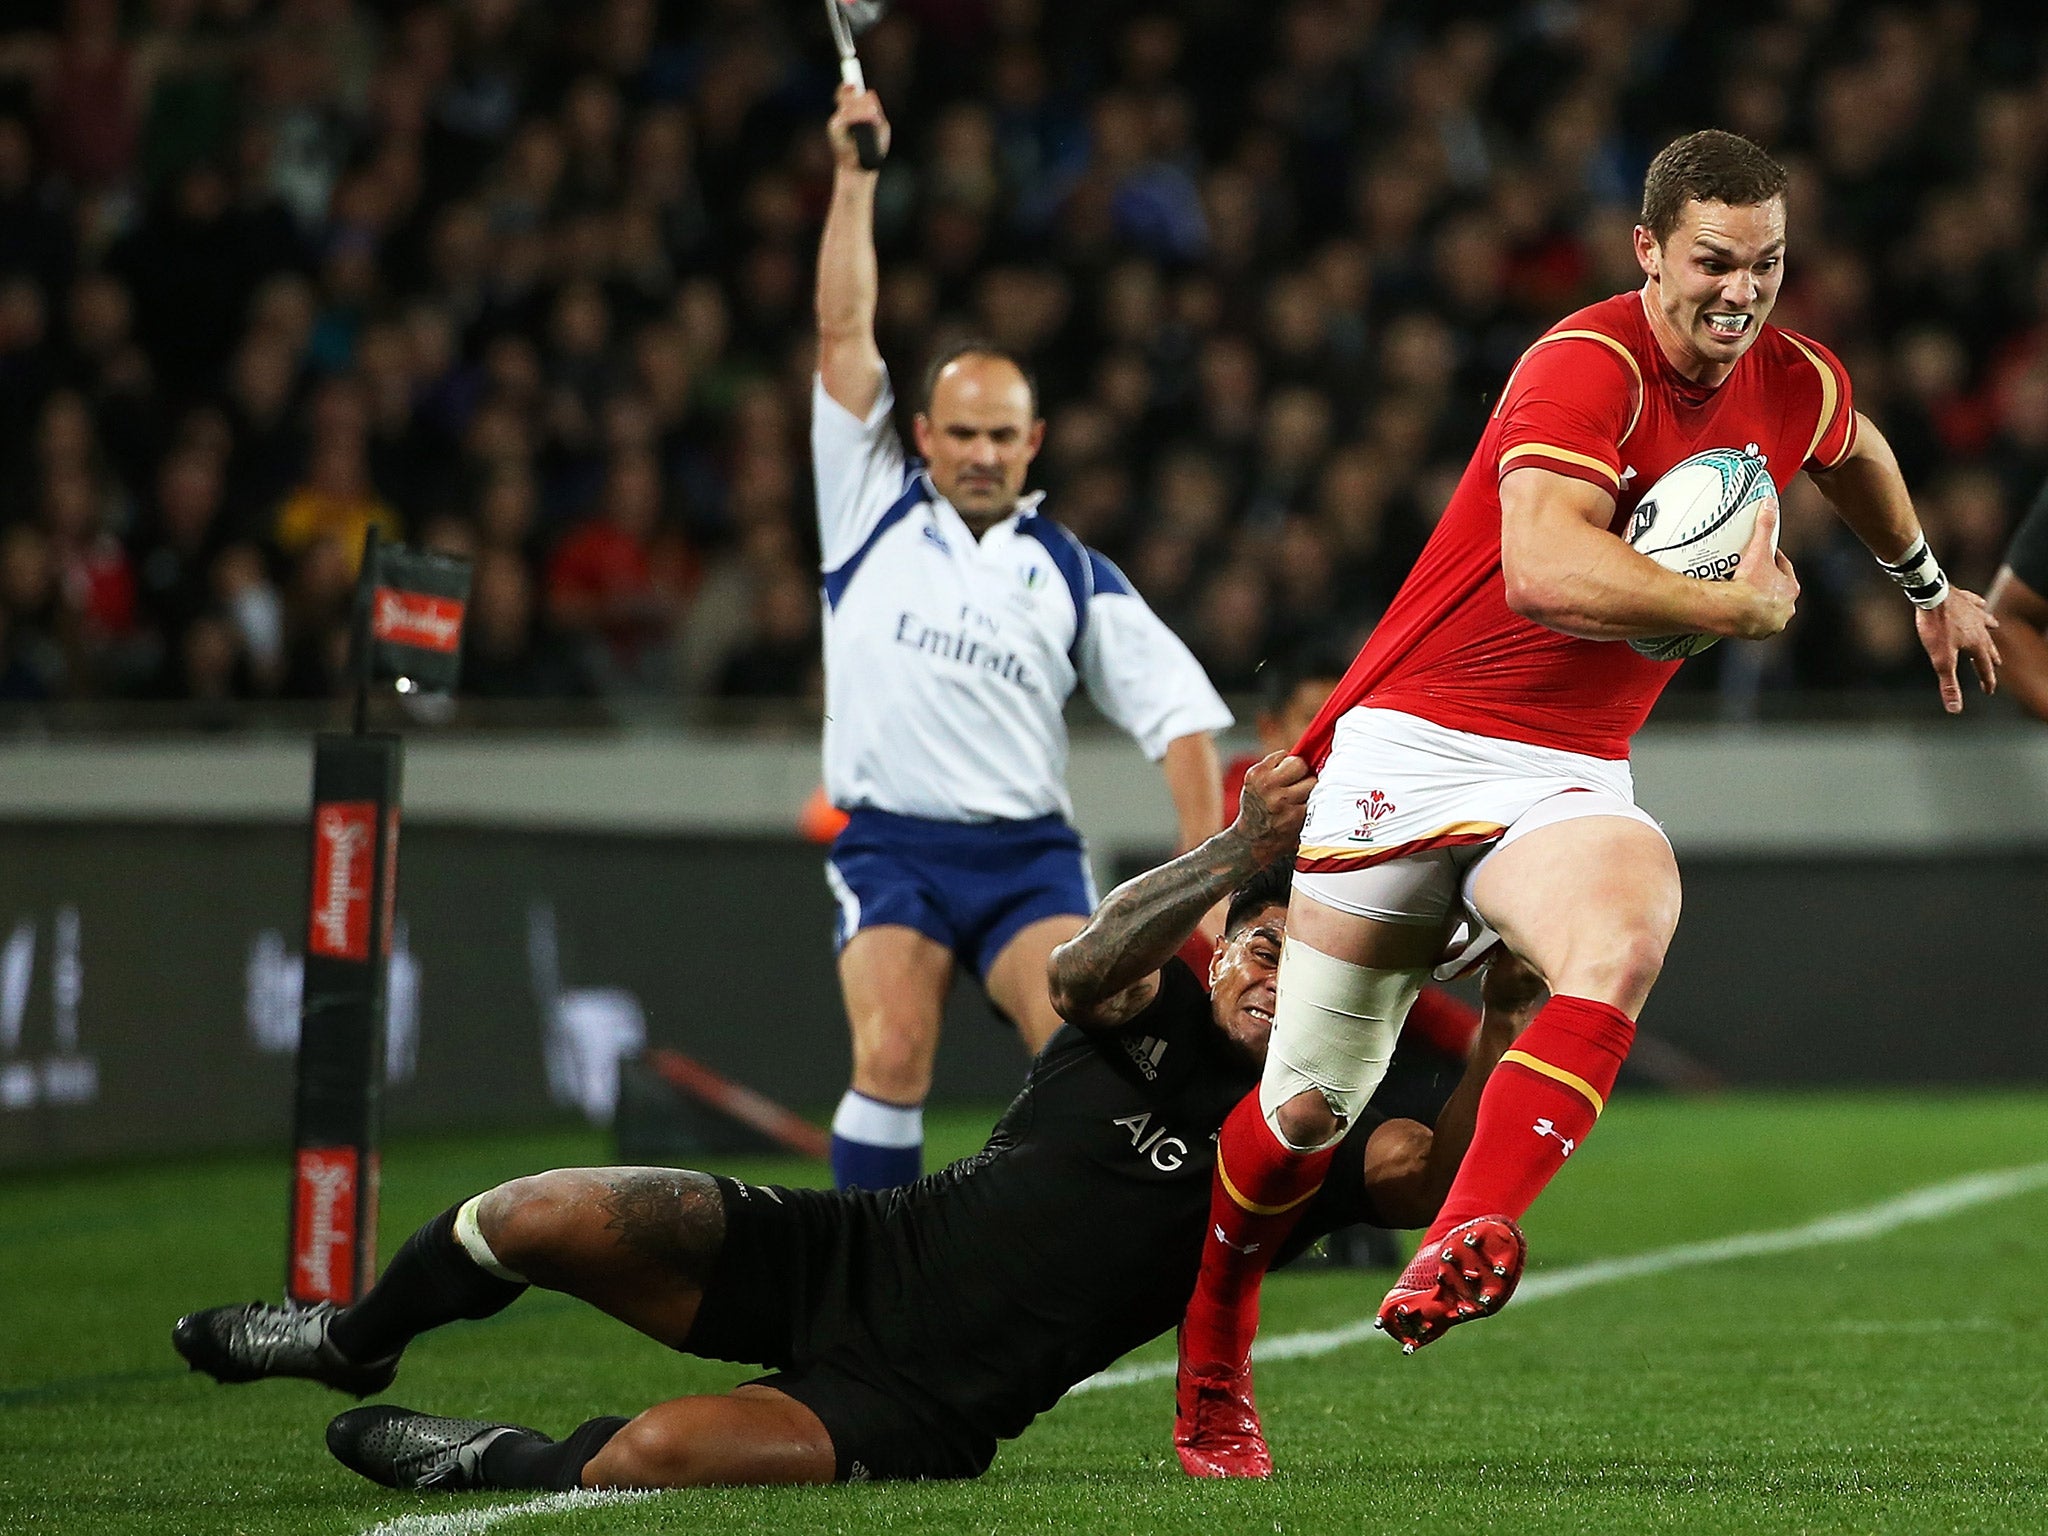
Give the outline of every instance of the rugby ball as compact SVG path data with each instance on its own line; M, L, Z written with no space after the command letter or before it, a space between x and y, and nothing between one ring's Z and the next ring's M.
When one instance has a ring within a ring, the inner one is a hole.
M1765 505L1776 506L1776 489L1756 444L1738 448L1715 448L1693 455L1670 469L1647 491L1632 513L1625 536L1629 546L1669 570L1704 581L1730 580ZM1639 653L1661 662L1696 655L1714 645L1720 636L1695 633L1631 639L1628 643Z

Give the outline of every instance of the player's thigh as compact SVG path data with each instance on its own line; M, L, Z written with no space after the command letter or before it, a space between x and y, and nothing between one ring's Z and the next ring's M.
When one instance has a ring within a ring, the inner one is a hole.
M1540 970L1553 992L1608 1003L1635 1017L1657 976L1680 913L1681 889L1676 861L1669 843L1655 827L1628 815L1602 814L1552 822L1504 844L1475 866L1467 888L1472 905L1513 951Z
M772 1387L750 1384L723 1395L681 1398L653 1406L624 1426L583 1469L584 1486L661 1488L718 1485L781 1485L830 1483L836 1478L836 1451L826 1427L812 1409Z
M647 1166L557 1170L504 1184L486 1195L478 1210L479 1227L499 1262L533 1284L578 1297L661 1342L678 1348L689 1332L726 1237L723 1199L709 1174Z
M838 970L853 1041L856 1088L871 1091L862 1074L874 1074L876 1096L904 1101L922 1096L921 1090L905 1097L905 1085L916 1078L928 1079L937 1044L944 1004L953 977L954 959L951 950L918 930L905 925L887 924L859 929L839 952Z
M1087 920L1080 915L1062 914L1033 921L1012 937L998 953L983 980L991 1001L1014 1023L1028 1051L1035 1055L1063 1022L1050 1003L1048 976L1049 958L1052 950L1081 931Z
M1452 920L1450 912L1420 914L1412 920L1397 921L1362 914L1327 904L1297 884L1290 897L1287 934L1295 942L1347 963L1382 970L1408 970L1429 967L1441 955L1450 935Z

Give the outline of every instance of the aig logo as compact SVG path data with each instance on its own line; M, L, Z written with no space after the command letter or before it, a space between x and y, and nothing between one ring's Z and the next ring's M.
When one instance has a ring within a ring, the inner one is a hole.
M1161 1172L1174 1172L1184 1165L1189 1149L1183 1139L1167 1134L1165 1126L1151 1127L1152 1113L1146 1113L1116 1118L1112 1123L1126 1130L1136 1152Z

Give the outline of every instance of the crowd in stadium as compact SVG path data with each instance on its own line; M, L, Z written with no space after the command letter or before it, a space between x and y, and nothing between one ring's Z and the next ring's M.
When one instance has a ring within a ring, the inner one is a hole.
M816 563L806 462L813 256L831 164L822 128L837 75L821 12L790 0L146 0L54 0L0 45L0 700L325 698L340 687L353 572L364 527L476 561L464 691L482 697L810 698L818 688ZM2048 467L2048 261L2042 239L2048 76L2026 8L1953 3L1316 0L1127 5L1091 0L899 0L861 43L896 136L879 195L883 348L906 387L934 344L979 332L1034 362L1051 431L1034 475L1055 515L1117 560L1228 691L1252 687L1262 658L1307 643L1348 646L1372 623L1428 533L1519 350L1567 310L1640 283L1629 240L1643 164L1674 132L1711 123L1753 136L1792 167L1791 262L1776 320L1831 344L1898 451L1934 547L1956 582L1982 592ZM1805 582L1800 615L1780 641L1713 651L1681 678L1746 712L1762 692L1928 687L1909 608L1804 482L1788 497L1783 539Z

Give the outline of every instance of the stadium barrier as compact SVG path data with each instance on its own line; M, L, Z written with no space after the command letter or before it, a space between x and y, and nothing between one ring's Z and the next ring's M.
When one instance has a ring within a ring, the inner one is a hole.
M523 1125L566 1113L607 1120L617 1099L617 1062L648 1044L670 1045L785 1102L816 1108L843 1087L847 1051L828 945L833 911L814 848L789 831L815 773L815 750L804 741L634 737L576 740L421 739L412 752L388 1002L388 1124L396 1131ZM1687 874L1686 915L1645 1026L1737 1084L2012 1083L2048 1081L2048 1034L2028 961L2048 925L2048 733L1980 726L1664 730L1649 734L1636 758L1641 798L1670 828ZM287 1143L301 976L308 745L284 740L41 744L0 749L0 1168L206 1148ZM1171 838L1171 811L1156 775L1119 742L1082 740L1072 768L1078 814L1105 883L1154 859ZM1000 1101L1015 1087L1021 1063L1013 1040L962 987L939 1061L938 1095Z

